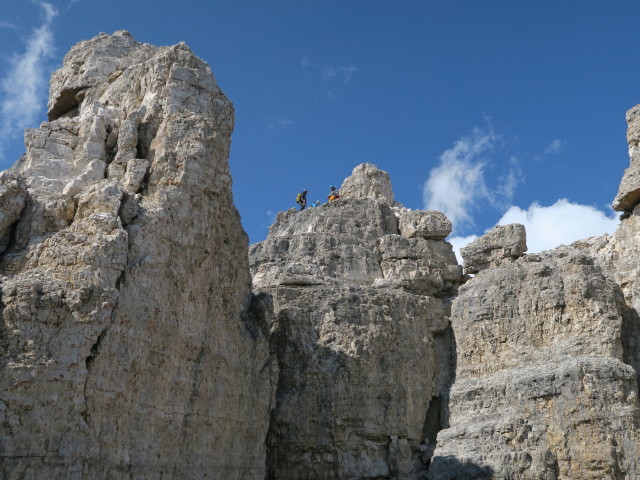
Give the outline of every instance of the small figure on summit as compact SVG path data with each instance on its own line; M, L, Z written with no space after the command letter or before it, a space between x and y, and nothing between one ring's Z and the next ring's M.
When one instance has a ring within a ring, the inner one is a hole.
M332 186L328 187L330 188L330 191L328 195L327 196L329 202L333 202L332 201L340 198L340 196L338 190L336 190L336 187L332 185Z
M321 204L319 200L317 200L311 203L311 207L316 208L314 207L319 207Z
M300 207L300 211L304 210L306 206L306 195L308 192L307 188L303 190L303 191L296 196L296 203L298 203Z

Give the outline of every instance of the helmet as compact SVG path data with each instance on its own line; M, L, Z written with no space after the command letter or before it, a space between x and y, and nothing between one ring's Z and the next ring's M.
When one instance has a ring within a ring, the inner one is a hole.
M335 186L331 185L329 188L333 190L333 189L337 188Z
M309 191L306 189L304 189L303 192L306 193Z

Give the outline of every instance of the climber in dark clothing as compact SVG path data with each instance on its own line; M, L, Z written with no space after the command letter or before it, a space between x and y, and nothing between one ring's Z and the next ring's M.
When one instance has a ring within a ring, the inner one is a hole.
M300 211L304 210L306 206L306 194L309 192L305 188L302 192L297 195L296 199L296 203L298 203L300 207Z

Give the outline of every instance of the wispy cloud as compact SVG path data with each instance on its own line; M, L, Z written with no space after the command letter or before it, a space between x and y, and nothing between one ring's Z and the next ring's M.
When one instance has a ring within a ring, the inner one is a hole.
M555 139L549 144L545 147L544 152L546 154L558 153L562 151L565 147L566 143L558 139Z
M523 177L517 157L510 157L506 165L501 166L495 177L498 182L488 186L484 173L490 168L498 168L497 162L493 162L485 156L502 145L502 138L491 129L474 128L470 134L461 138L454 143L453 147L445 151L440 157L440 164L431 170L429 177L423 186L424 208L443 212L452 221L454 230L458 232L466 226L473 225L472 214L481 200L497 208L505 208L509 205L517 187Z
M0 19L0 28L10 28L15 29L19 28L14 24L4 20Z
M26 41L24 54L14 54L9 61L10 66L5 76L0 79L0 162L4 159L4 151L8 142L15 138L23 128L34 123L46 100L47 80L45 70L45 61L53 56L54 48L54 42L51 25L58 12L50 2L41 1L36 3L41 7L42 23L31 34Z
M342 79L345 84L349 82L354 74L358 69L354 66L322 66L316 62L312 62L308 57L304 57L301 62L302 68L309 68L318 72L323 81L327 82L333 79Z
M278 118L273 118L265 121L265 127L267 131L271 132L279 130L284 130L290 127L294 122L290 120Z

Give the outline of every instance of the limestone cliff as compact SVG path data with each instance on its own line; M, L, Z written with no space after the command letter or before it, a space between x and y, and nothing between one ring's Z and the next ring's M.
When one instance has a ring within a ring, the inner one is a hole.
M59 479L202 478L264 478L265 439L275 387L275 363L270 362L268 343L259 326L259 315L249 310L252 303L246 237L232 202L228 157L234 107L217 86L209 68L183 44L159 48L137 42L125 31L80 42L65 57L63 67L53 75L49 101L49 122L25 132L26 153L11 170L0 175L1 298L0 348L0 477L8 479L35 478Z
M522 226L498 227L463 250L466 270L479 273L461 288L452 305L451 321L456 341L457 365L450 403L450 429L441 431L428 477L434 480L465 478L532 479L640 479L640 406L638 402L638 381L640 370L640 336L638 274L639 224L636 215L627 215L614 235L589 239L539 254L522 256L526 248ZM640 185L636 185L639 107L627 113L629 148L632 166L625 172L614 207L623 211L637 213Z
M317 208L280 212L266 240L249 248L232 200L228 160L234 111L206 65L183 44L160 48L137 42L124 30L77 44L52 78L47 123L25 132L26 153L10 170L0 173L0 473L2 479L357 479L640 479L640 381L639 182L640 105L627 113L630 163L613 206L624 213L617 233L526 256L526 233L521 225L499 226L464 249L466 276L446 240L452 225L441 212L410 210L395 202L389 175L370 164L358 165L340 188L342 199Z
M440 212L409 212L394 203L388 174L364 163L343 183L340 201L298 212L294 209L279 214L265 241L251 247L250 255L255 287L273 294L276 317L271 340L280 370L276 402L267 442L269 478L306 479L329 478L422 478L432 452L451 378L452 340L448 323L449 299L464 278L450 244L444 241L452 226Z

